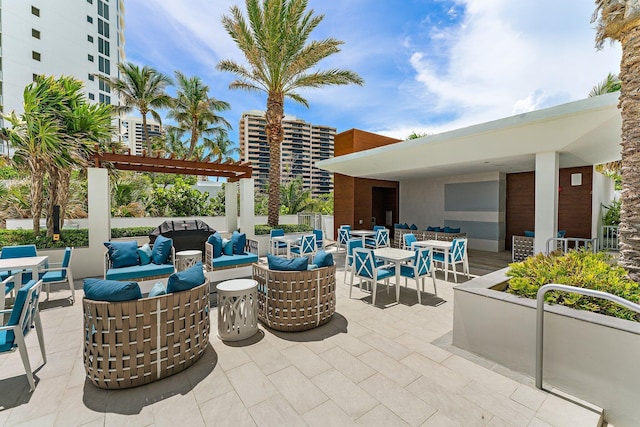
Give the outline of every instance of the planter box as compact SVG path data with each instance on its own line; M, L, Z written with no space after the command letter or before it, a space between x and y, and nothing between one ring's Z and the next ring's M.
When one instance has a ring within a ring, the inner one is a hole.
M552 386L604 409L606 421L619 427L637 425L638 417L637 405L640 398L640 371L637 366L640 355L640 323L615 318L556 305L547 305L545 315L544 368L543 379L546 390ZM479 355L516 371L534 377L535 363L536 317L536 301L501 292L507 281L506 268L454 287L454 308L453 345Z

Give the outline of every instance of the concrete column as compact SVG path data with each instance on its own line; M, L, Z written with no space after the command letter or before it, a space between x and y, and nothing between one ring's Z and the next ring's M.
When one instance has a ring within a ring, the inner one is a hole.
M109 241L111 237L111 232L110 221L111 217L110 210L110 199L109 178L107 169L101 168L88 168L88 218L89 240L89 259L102 261L105 248L103 243ZM104 268L102 262L96 262L92 264L91 272L87 272L87 276L102 276Z
M251 238L255 237L255 225L254 202L254 178L244 178L239 181L240 191L240 221L241 231L247 235L247 237Z
M238 184L237 182L231 183L227 182L225 185L225 205L226 227L227 227L226 231L231 232L238 229L238 205L237 207Z
M535 186L535 234L534 253L546 252L546 240L557 236L558 200L559 170L559 153L555 152L536 153Z

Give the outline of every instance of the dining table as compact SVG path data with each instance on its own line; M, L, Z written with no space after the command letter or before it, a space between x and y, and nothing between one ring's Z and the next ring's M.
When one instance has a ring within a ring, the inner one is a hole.
M396 284L396 301L399 302L400 286L400 280L401 264L414 258L415 256L415 251L388 247L374 249L374 254L375 258L394 263L395 267Z
M448 269L449 253L453 242L448 241L436 240L425 240L421 241L417 241L412 244L415 246L431 248L432 252L434 251L444 252L444 271L445 281L449 280L448 279Z
M365 247L365 242L367 237L374 237L376 234L376 232L372 230L351 230L350 233L352 237L361 237L362 241L362 247Z
M22 271L30 269L32 272L32 278L38 278L37 273L41 266L44 266L48 260L48 256L36 256L34 257L24 257L0 259L0 271L9 271L14 277L15 282L14 282L16 290L20 288L22 284ZM5 301L5 294L3 288L0 297L0 309L4 309Z
M286 257L289 258L291 257L291 247L299 245L302 237L301 235L285 235L283 236L277 236L271 237L271 242L281 242L286 244Z

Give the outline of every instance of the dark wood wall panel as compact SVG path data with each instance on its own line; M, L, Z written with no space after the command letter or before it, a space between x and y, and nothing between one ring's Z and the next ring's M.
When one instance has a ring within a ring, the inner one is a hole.
M534 172L525 172L523 173L508 174L506 177L506 225L505 248L510 251L513 235L523 235L525 230L533 231L535 224L535 176Z

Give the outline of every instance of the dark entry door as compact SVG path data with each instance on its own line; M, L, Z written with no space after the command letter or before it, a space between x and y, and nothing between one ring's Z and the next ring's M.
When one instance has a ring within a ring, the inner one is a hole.
M372 200L371 223L371 227L378 225L385 226L390 229L394 223L398 221L398 214L396 211L397 189L393 188L376 187L372 187Z

